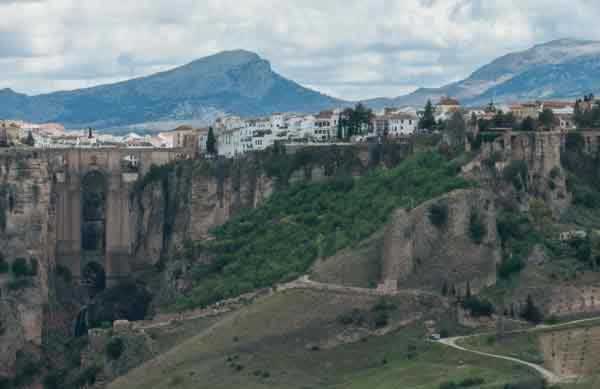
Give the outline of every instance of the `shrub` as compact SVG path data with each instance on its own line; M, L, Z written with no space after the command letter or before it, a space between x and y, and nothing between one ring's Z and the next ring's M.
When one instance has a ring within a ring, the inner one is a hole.
M429 208L429 219L431 223L437 227L441 227L447 224L449 210L447 204L443 202L433 203Z
M88 386L95 384L97 376L101 369L97 366L90 366L84 370L78 375L74 381L74 383L77 387L81 387Z
M30 271L29 267L25 258L16 258L11 267L13 273L15 277L24 277L29 275Z
M106 346L106 354L110 360L116 360L120 358L124 350L125 346L124 341L120 338L116 337L111 339Z
M387 326L389 319L389 314L385 311L376 311L373 319L373 323L374 327L378 329Z
M539 324L544 320L543 314L539 308L534 304L533 299L530 294L527 298L526 304L521 313L521 317L526 320L534 324Z
M70 269L65 266L61 265L58 265L55 270L56 275L60 277L67 283L71 283L72 281L72 274L70 270Z
M32 283L31 279L25 278L16 278L18 279L11 280L8 284L8 289L12 291L22 290L33 286L33 281Z
M473 242L477 244L481 244L487 234L487 228L483 221L481 216L476 209L472 209L471 212L469 226L469 234Z
M11 389L12 385L12 384L11 380L7 377L0 376L0 389Z
M0 255L0 274L4 274L9 272L10 268L10 266L6 260L2 257Z
M467 378L465 379L459 383L459 386L465 388L469 387L480 386L484 384L485 380L481 378Z
M500 278L505 279L510 278L512 274L519 273L525 267L525 263L519 256L515 255L509 258L505 258L501 263L498 268L498 274Z
M456 383L449 381L450 382L445 382L441 384L440 384L439 388L442 389L457 389L458 387Z
M464 300L462 304L465 309L469 310L474 317L492 316L495 311L493 304L488 300L480 299L477 297L473 296Z
M507 182L512 184L516 190L522 190L526 189L528 181L528 168L526 162L520 160L510 162L504 169L503 172L503 179Z

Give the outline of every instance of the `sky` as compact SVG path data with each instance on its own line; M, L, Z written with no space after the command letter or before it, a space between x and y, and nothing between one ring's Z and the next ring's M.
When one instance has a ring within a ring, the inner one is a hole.
M419 87L436 87L465 78L477 68L506 53L526 49L536 44L562 38L600 39L600 30L594 28L600 17L600 1L594 0L234 0L0 0L0 87L30 94L85 87L137 77L172 68L223 50L242 49L253 51L270 61L275 71L301 84L337 97L356 100L383 96L392 97L405 94Z

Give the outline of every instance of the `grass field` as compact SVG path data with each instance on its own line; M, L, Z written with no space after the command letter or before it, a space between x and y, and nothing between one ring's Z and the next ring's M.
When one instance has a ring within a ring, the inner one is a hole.
M200 322L196 335L176 345L170 350L109 385L110 389L156 388L242 388L246 389L263 388L307 389L312 388L365 388L374 389L401 388L438 389L440 384L447 381L460 381L466 378L483 378L486 388L502 388L506 383L534 377L534 373L526 368L506 362L491 360L460 352L426 341L424 329L420 322L381 337L372 337L349 344L341 344L340 337L350 338L361 332L340 323L339 316L355 309L370 309L380 302L378 297L340 294L302 290L293 290L265 298L213 324ZM403 320L414 307L407 306L406 297L388 300L397 307L390 315L391 320ZM194 333L193 328L187 328L185 333ZM181 342L177 336L174 341Z

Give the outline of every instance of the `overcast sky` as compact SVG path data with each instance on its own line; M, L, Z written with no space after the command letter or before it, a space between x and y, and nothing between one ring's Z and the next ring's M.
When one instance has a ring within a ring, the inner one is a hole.
M266 0L0 0L0 89L6 87L29 94L83 87L125 79L171 68L222 50L240 48L254 51L270 61L277 72L302 84L335 96L350 99L402 95L421 86L437 86L466 77L476 68L507 52L526 49L534 44L563 37L599 39L600 1L592 0Z

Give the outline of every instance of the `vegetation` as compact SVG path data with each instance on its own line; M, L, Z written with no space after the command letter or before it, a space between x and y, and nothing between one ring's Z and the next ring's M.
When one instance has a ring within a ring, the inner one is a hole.
M24 258L16 258L12 264L11 269L14 276L18 278L25 277L32 277L37 275L38 271L39 264L36 258L31 258L29 262Z
M493 304L489 301L475 296L468 296L462 303L463 308L470 311L471 315L475 317L489 317L493 315L495 311Z
M485 383L485 380L481 378L467 378L457 383L451 381L447 382L441 384L439 388L442 389L457 389L464 388L479 387Z
M585 96L582 101L582 99L578 99L576 102L574 112L574 120L578 128L582 129L587 128L591 129L600 128L600 106L594 103L595 98L593 94Z
M374 116L373 112L361 103L359 103L353 108L348 108L343 111L338 122L338 132L337 137L340 139L348 139L352 136L356 135L360 135L370 126Z
M432 224L439 228L445 226L448 220L448 216L449 212L448 204L444 202L438 202L433 204L429 208L429 219Z
M213 302L296 277L307 270L321 250L326 257L343 248L367 238L381 227L396 207L413 207L431 198L468 185L466 181L456 176L457 166L435 153L423 153L403 162L395 169L374 171L359 179L341 176L324 183L298 184L289 189L277 192L260 208L248 211L214 231L215 240L207 243L197 243L194 252L202 252L215 256L214 260L208 265L197 265L195 287L189 296L180 300L178 306L182 308L207 305Z
M106 348L106 354L108 358L112 360L116 360L120 358L125 348L124 340L118 337L114 337L116 338L113 338L107 343Z
M452 146L459 146L463 144L466 136L466 124L464 120L463 115L459 112L455 112L447 122L445 126L445 129L449 139Z
M208 154L215 155L217 152L217 141L216 137L214 133L213 127L209 127L209 129L206 141L206 150Z
M538 120L540 125L547 129L551 129L555 127L558 122L558 120L551 109L547 108L544 108L542 112L539 115L539 116Z
M423 115L420 119L418 125L419 129L431 130L435 129L436 125L434 114L434 109L430 99L428 100L425 106Z
M470 212L469 230L469 234L473 242L477 244L482 244L484 240L487 235L487 228L483 219L479 212L474 208Z
M4 256L0 253L0 274L4 274L9 272L10 268L10 267L9 263L5 260Z
M543 322L543 313L534 303L533 299L530 294L527 298L526 304L522 311L520 315L523 319L535 324L539 324Z
M526 190L528 182L528 168L526 162L521 160L516 160L511 162L503 169L503 179L507 182L512 184L516 190L520 191L522 190Z

